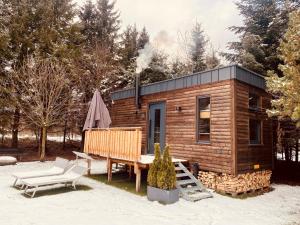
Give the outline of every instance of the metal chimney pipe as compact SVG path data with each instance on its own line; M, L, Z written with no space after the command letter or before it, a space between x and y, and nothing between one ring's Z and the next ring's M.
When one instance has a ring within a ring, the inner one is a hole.
M138 111L141 107L140 91L140 74L138 73L136 73L135 78L135 100L136 108Z

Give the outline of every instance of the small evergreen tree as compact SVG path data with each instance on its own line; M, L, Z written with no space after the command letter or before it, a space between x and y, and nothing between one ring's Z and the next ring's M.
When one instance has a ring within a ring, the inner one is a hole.
M267 86L269 91L277 97L272 102L272 109L268 111L269 115L273 116L277 116L280 118L288 117L296 121L298 126L300 126L300 81L299 77L300 71L300 35L299 31L300 27L300 9L291 14L288 28L286 33L281 43L279 50L281 54L280 56L284 63L278 66L283 75L281 78L275 71L268 71Z
M144 26L139 36L137 41L137 45L138 49L143 49L147 43L149 43L150 38L148 33L145 27Z
M147 179L148 185L153 187L157 187L157 180L159 169L160 171L161 161L160 146L157 142L155 145L155 157L152 164L150 166L148 173Z
M169 66L167 62L167 55L162 52L157 50L153 54L151 58L151 60L147 68L144 69L140 74L140 78L141 84L147 84L165 80L170 78L169 70Z
M157 176L157 187L161 189L168 190L174 189L176 185L176 174L175 167L169 154L169 146L166 146L163 154L163 158L160 167L160 169Z
M177 57L171 62L170 69L170 73L172 78L175 78L183 76L188 74L192 72L190 70L191 64L190 66L188 62L185 62L179 58Z
M211 54L206 56L206 63L207 69L212 69L216 68L220 66L220 60L217 56L216 52L212 47L212 51Z
M207 42L206 38L205 37L204 32L202 29L201 24L197 22L191 32L191 43L189 47L189 51L190 56L193 66L193 72L198 72L202 71L206 69L205 58L205 49Z

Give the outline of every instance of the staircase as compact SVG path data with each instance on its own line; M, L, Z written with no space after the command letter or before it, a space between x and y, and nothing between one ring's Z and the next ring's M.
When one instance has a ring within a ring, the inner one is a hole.
M211 193L206 190L206 189L201 182L192 175L182 163L178 162L174 163L176 172L176 176L177 180L176 182L176 186L179 190L181 197L188 201L192 201L194 202L203 199L213 197Z

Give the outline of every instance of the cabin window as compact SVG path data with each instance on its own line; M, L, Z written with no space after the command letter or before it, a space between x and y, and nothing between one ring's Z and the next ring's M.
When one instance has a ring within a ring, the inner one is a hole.
M260 95L259 97L258 95L253 93L249 93L249 109L254 110L259 110L261 107Z
M249 132L250 144L261 144L261 122L260 120L250 119L249 120Z
M197 141L200 142L209 142L210 140L210 97L198 97L198 101L197 120Z

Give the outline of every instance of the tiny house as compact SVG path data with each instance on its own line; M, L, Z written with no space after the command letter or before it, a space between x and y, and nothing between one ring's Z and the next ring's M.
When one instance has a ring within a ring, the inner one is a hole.
M134 88L117 91L112 94L113 104L111 111L112 127L142 127L142 148L143 154L153 154L154 143L160 143L161 147L168 143L172 156L188 160L189 163L199 163L200 170L235 175L264 170L272 169L272 120L268 118L265 109L269 108L271 96L265 91L265 80L263 76L236 65L228 66L142 86L138 88Z

